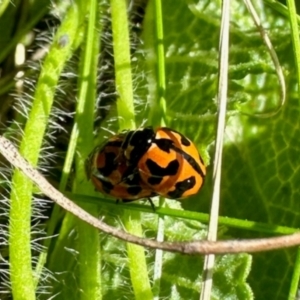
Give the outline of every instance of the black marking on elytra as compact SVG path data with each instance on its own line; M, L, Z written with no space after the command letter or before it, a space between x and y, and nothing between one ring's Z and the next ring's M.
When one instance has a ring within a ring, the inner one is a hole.
M178 133L181 137L181 144L185 146L190 146L191 144L191 143L186 137L179 133Z
M152 127L146 127L141 130L138 130L129 132L122 146L123 149L125 149L129 146L132 146L132 150L131 150L129 159L130 163L137 163L141 158L148 150L153 142L153 141L155 137L155 133Z
M105 153L105 166L101 168L98 168L99 173L105 177L108 177L113 171L117 169L118 166L116 160L115 160L117 156L116 155L115 153L111 152L107 153Z
M172 140L163 138L161 139L156 139L153 141L157 146L159 149L165 152L170 153L170 151L174 146L174 142Z
M172 132L177 133L180 137L181 138L180 143L185 146L190 146L191 144L191 143L184 135L177 131L173 129L167 127L163 127L160 129L165 130Z
M110 194L111 190L113 190L114 186L111 182L102 180L103 179L99 179L100 183L101 181L103 191L107 194Z
M143 189L139 186L131 186L127 188L127 191L129 195L131 195L135 196L139 194L140 194L140 193L142 190Z
M199 153L199 158L202 164L204 165L204 162L201 156L200 155Z
M156 185L160 184L163 179L163 177L154 177L150 176L147 181L148 183L148 184L152 185Z
M173 199L181 198L184 193L194 187L196 183L196 180L194 176L192 176L188 178L175 184L175 190L167 193L168 196Z
M194 168L196 172L200 174L200 176L204 178L205 176L203 172L193 157L188 154L183 150L182 149L175 146L173 141L165 138L161 138L163 139L156 139L153 141L157 146L159 149L165 152L170 153L171 149L178 153L182 155L185 160L187 160L190 165ZM176 132L181 138L181 144L185 146L190 146L191 142L185 137L180 133L171 129L167 128L165 129ZM202 159L200 155L199 154L200 161L204 164ZM161 128L164 129L166 128Z
M183 156L183 157L193 168L203 179L205 176L205 175L199 165L192 156L191 156L181 149L177 147L173 146L172 149Z
M154 185L159 184L162 180L164 176L173 176L177 174L179 167L179 163L176 159L171 161L166 167L162 167L160 166L154 161L150 159L147 159L146 164L148 168L151 175L148 179L148 183L152 185Z

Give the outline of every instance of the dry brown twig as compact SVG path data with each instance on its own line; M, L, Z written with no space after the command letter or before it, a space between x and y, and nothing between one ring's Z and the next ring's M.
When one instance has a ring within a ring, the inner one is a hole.
M41 192L50 198L56 203L69 212L98 229L122 240L146 247L165 250L165 251L176 252L187 254L208 254L212 253L217 254L234 253L249 252L247 253L266 251L295 246L300 244L300 233L277 237L248 240L232 240L212 242L206 241L167 242L159 242L155 240L140 237L132 235L124 231L108 225L85 211L57 190L34 168L21 156L15 146L9 140L0 135L0 152L14 167L19 169L31 180L37 185Z

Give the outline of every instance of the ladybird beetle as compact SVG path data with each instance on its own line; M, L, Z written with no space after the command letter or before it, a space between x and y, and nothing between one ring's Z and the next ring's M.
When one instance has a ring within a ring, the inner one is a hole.
M128 132L122 146L124 155L130 164L137 167L140 177L145 184L159 195L173 199L184 198L196 194L202 186L206 173L206 169L204 163L199 154L194 144L187 138L180 133L172 129L164 127L160 127L155 130L151 127L146 127L139 130Z
M156 194L150 187L142 182L139 174L133 165L129 165L123 155L122 146L125 137L124 133L112 137L101 146L96 147L87 159L85 165L87 177L91 180L96 189L103 193L111 196L117 199L121 199L126 202L136 200L142 198L147 198L155 196Z

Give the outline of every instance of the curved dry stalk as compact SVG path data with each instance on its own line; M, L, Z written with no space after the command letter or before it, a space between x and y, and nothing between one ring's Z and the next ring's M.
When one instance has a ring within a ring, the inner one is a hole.
M274 65L278 80L280 88L280 103L278 107L275 111L266 113L260 113L252 114L243 112L243 114L245 114L251 116L265 118L271 117L275 115L280 111L284 104L286 100L286 88L285 81L282 69L278 58L271 41L267 33L263 27L261 23L260 19L254 7L251 2L251 0L244 0L244 2L256 26L257 27L264 42L270 55Z
M150 248L159 249L171 252L176 252L193 255L198 254L208 254L212 253L216 254L235 253L247 252L249 253L267 251L300 245L300 233L278 237L248 240L231 240L214 242L206 241L167 242L159 242L155 240L146 238L141 238L127 233L117 228L108 225L85 211L57 190L44 178L42 174L33 167L21 156L16 148L9 140L0 135L0 153L15 167L19 169L39 187L40 191L50 198L56 203L66 210L92 226L104 232L122 240Z

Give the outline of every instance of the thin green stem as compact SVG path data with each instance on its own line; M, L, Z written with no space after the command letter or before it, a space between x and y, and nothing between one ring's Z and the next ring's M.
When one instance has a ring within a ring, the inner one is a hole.
M298 87L300 87L300 45L299 32L297 20L297 14L295 5L294 0L288 0L287 2L289 10L289 17L291 26L292 40L295 58L296 65L297 71ZM298 88L298 90L300 96L300 91Z
M292 40L295 58L295 61L297 73L298 88L299 98L300 100L300 42L298 24L299 17L298 17L296 9L294 0L287 0L288 9L290 22L291 26ZM298 288L300 276L300 248L298 248L297 255L297 260L296 260L289 294L289 299L296 299L298 291Z
M299 287L299 283L300 265L300 252L298 247L298 249L296 259L295 263L294 261L294 266L292 278L290 286L289 295L288 299L297 299L298 291Z
M253 231L257 232L264 233L283 235L291 234L299 231L299 228L295 228L291 227L274 225L254 221L235 219L237 218L224 217L220 216L218 219L218 223L223 226L235 228L243 230ZM184 210L171 209L171 208L156 207L155 212L149 205L133 203L118 203L118 208L128 209L136 211L144 212L152 214L156 214L159 216L167 216L175 218L198 221L202 223L207 223L209 219L209 215L204 213L197 212ZM100 198L77 195L66 193L67 196L74 201L81 203L86 202L93 203L97 203L101 202L101 206L105 206L111 209L117 205L112 200L106 199L100 199Z
M117 107L119 119L119 129L122 130L135 128L135 116L133 100L133 92L131 68L130 49L127 9L125 0L111 0L112 29L113 35L113 46L115 66L116 87L118 95ZM139 246L131 244L127 244L127 250L131 280L135 296L135 299L153 299L148 274L144 249ZM127 230L132 234L140 236L142 235L141 219L139 212L130 212L125 210L122 220Z
M163 20L162 5L161 0L155 0L154 5L155 3L155 18L156 28L157 50L157 61L158 67L157 65L158 93L158 103L159 113L161 117L161 120L159 120L160 125L165 126L167 121L165 120L166 114L166 106L165 93L166 89L165 66L165 56L164 43Z
M156 38L157 44L156 48L157 58L157 68L158 90L157 101L158 105L153 106L151 116L156 115L160 117L151 120L155 125L166 126L166 102L165 98L166 86L165 63L164 37L162 4L161 0L155 0L154 3L155 18L156 32ZM155 299L159 299L160 289L160 284L162 271L163 257L163 253L161 249L157 249L155 254L154 273L153 279L154 283L153 290ZM158 222L158 228L157 237L156 237L158 241L163 241L164 239L165 223L164 216L160 216ZM163 207L166 201L162 198L160 200L160 207Z
M115 66L115 73L117 94L118 94L117 106L119 118L119 130L128 129L135 129L135 116L133 100L133 90L131 70L130 47L127 14L126 1L122 0L111 0L112 29L113 33L113 46Z
M76 36L78 26L79 14L75 0L69 10L54 39L53 43L45 60L37 85L32 106L24 132L20 147L20 152L32 165L36 166L37 164L53 101L59 77L66 62L73 51L72 42ZM10 253L10 270L13 298L17 300L22 299L35 299L35 287L31 262L31 250L30 239L32 184L21 172L16 170L13 175L12 182L10 219L9 233ZM68 36L68 43L62 46L59 42L63 36Z
M289 11L285 5L276 0L264 0L264 2L279 13L286 17L289 17ZM297 15L295 15L295 17L299 25L300 25L300 17Z
M93 147L94 108L96 101L97 58L99 50L99 33L96 29L99 16L97 16L97 0L91 0L86 5L89 9L88 24L85 36L86 38L82 54L82 64L79 74L79 89L76 113L76 118L74 126L72 142L77 143L76 160L76 176L73 191L88 194L93 193L91 186L86 184L85 167L84 163L86 158ZM100 236L97 230L82 220L78 221L78 243L79 257L80 279L80 290L83 292L79 295L82 300L101 299L101 259ZM82 207L93 215L97 215L97 206L87 203Z

